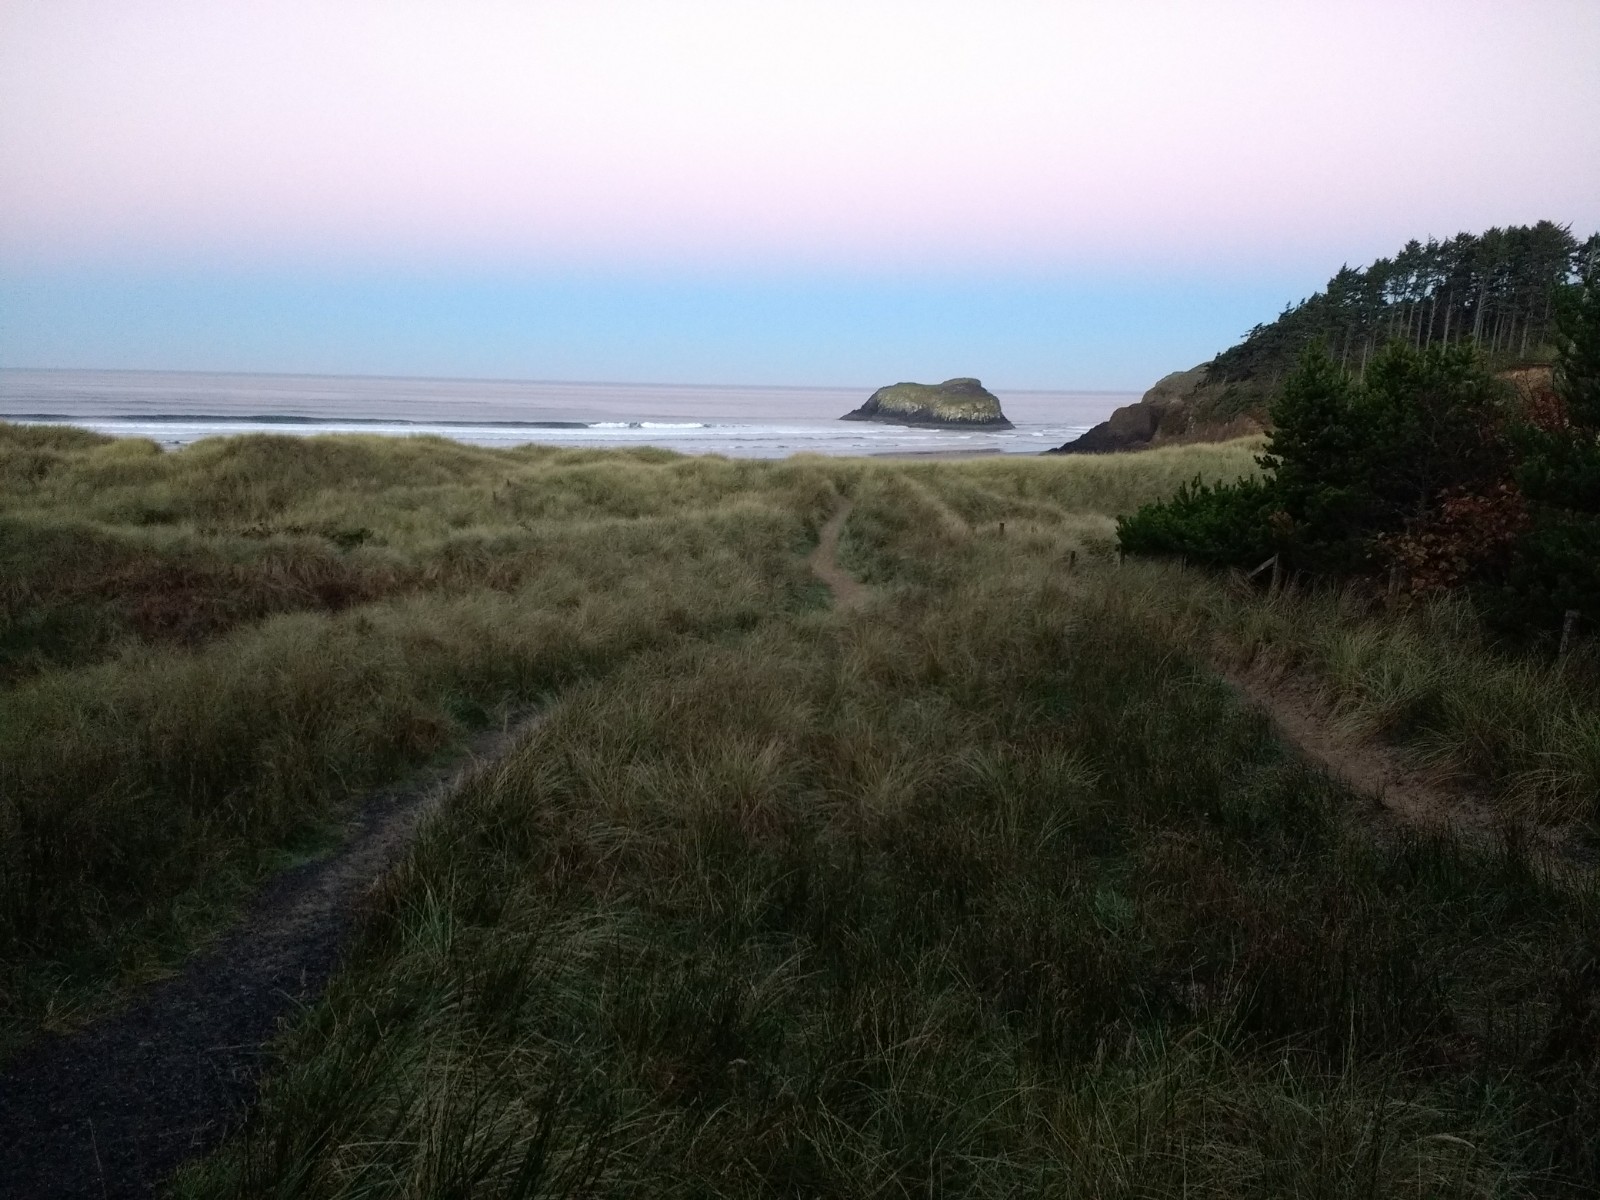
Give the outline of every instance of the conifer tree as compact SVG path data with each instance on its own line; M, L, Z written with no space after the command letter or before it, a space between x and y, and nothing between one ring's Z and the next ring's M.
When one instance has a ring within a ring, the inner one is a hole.
M1352 417L1352 385L1320 340L1305 350L1295 371L1289 375L1271 409L1272 431L1259 464L1270 479L1279 504L1293 525L1297 542L1323 546L1350 537L1370 499L1361 467L1367 444L1366 432Z
M1364 269L1343 266L1322 291L1285 309L1274 322L1254 327L1239 344L1217 355L1208 366L1208 382L1249 385L1260 393L1274 388L1307 345L1322 337L1342 368L1360 378L1370 361L1389 340L1399 340L1421 350L1440 343L1472 342L1500 367L1528 361L1548 361L1556 295L1600 256L1600 234L1580 245L1568 227L1547 220L1528 226L1494 227L1478 235L1463 233L1446 240L1409 241L1394 258L1379 258Z
M1556 409L1522 430L1517 482L1533 507L1533 526L1520 543L1502 599L1501 617L1553 632L1567 611L1577 610L1592 629L1600 626L1600 267L1590 267L1582 283L1565 296L1558 308L1559 355L1555 376Z
M1439 345L1420 351L1398 340L1390 344L1373 362L1350 417L1367 438L1362 466L1373 499L1365 518L1369 527L1389 531L1402 529L1407 522L1426 518L1447 492L1465 489L1481 491L1506 478L1510 463L1502 433L1508 389L1485 368L1482 355L1469 345Z
M1556 390L1563 400L1569 421L1593 433L1600 433L1600 256L1587 263L1583 283L1567 296L1560 308L1558 347L1559 356L1555 378Z

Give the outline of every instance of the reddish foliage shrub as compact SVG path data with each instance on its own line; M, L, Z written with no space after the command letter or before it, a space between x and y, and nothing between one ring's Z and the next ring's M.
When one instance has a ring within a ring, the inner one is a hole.
M1444 493L1433 513L1416 521L1403 533L1387 535L1380 540L1394 561L1403 569L1408 590L1417 594L1458 587L1505 569L1517 540L1531 527L1527 502L1513 482L1503 481L1482 494L1456 489Z
M1550 385L1546 383L1538 387L1518 390L1525 420L1534 428L1546 432L1564 432L1572 427L1565 403Z

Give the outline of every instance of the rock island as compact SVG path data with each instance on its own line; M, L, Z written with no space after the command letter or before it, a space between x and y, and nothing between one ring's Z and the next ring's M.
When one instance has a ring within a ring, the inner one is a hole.
M903 425L942 428L1008 429L1013 427L1002 411L998 399L975 378L955 378L936 385L903 382L880 388L859 408L845 415L840 419L874 421Z

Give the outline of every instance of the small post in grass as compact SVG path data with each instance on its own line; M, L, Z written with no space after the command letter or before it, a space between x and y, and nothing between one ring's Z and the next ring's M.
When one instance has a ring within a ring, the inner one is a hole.
M1280 590L1282 579L1282 572L1281 555L1275 554L1272 560L1272 567L1269 594L1276 596Z
M1580 614L1578 610L1567 610L1564 614L1562 629L1558 652L1558 657L1565 657L1570 650L1575 641Z
M1245 576L1246 580L1252 580L1263 571L1270 568L1272 572L1270 586L1270 592L1275 593L1278 589L1280 581L1280 557L1277 553L1263 562Z
M1077 551L1074 549L1069 551L1068 566L1069 570L1075 570L1077 561Z
M1002 520L999 524L999 536L1003 537L1005 533L1005 524Z

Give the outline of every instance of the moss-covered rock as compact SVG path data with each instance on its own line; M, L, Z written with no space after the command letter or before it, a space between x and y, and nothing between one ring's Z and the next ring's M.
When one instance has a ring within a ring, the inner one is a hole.
M1013 427L1002 411L998 399L973 378L954 378L934 386L905 382L880 388L859 408L843 416L843 420L866 420L905 425L945 428L1009 429Z

